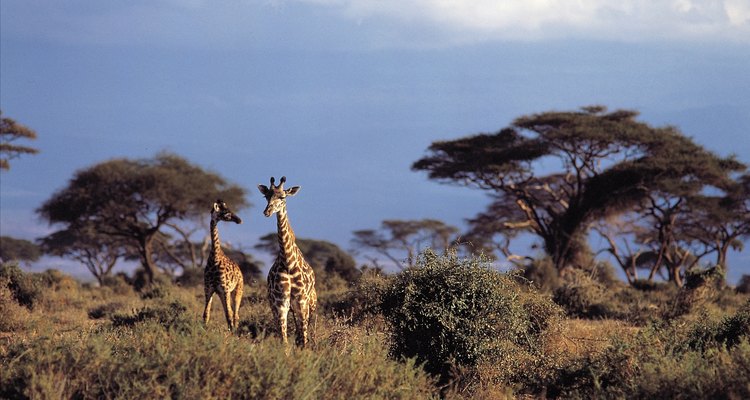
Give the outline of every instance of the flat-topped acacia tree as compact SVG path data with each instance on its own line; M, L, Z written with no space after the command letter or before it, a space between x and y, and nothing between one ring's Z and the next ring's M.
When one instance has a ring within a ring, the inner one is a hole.
M39 150L29 146L16 144L16 140L34 140L38 137L35 131L23 125L10 118L2 117L2 112L0 109L0 170L10 170L10 160L25 154L37 154Z
M216 173L207 171L174 154L163 152L150 159L113 159L76 172L66 187L55 193L36 212L52 224L63 225L63 230L84 227L94 230L97 234L117 238L120 243L137 253L149 279L152 280L157 271L153 258L153 244L159 233L169 224L180 220L201 218L210 208L217 197L229 202L239 209L247 206L244 189L228 182Z
M483 189L491 193L493 200L487 210L475 219L474 230L485 230L484 235L495 233L511 237L520 231L530 232L541 239L545 251L552 259L557 270L583 265L587 250L586 237L592 223L603 218L630 210L646 201L649 196L660 191L684 196L688 193L698 193L707 187L721 188L729 184L731 172L742 170L745 166L732 158L722 158L708 151L672 127L654 127L636 120L638 113L631 110L618 110L610 112L603 106L591 106L575 111L558 112L554 111L518 117L510 126L495 133L484 133L448 141L436 141L429 148L429 154L413 164L414 170L427 172L430 179ZM492 232L485 232L491 221Z

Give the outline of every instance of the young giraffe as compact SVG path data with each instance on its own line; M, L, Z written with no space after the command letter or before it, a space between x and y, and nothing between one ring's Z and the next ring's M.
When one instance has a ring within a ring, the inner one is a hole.
M278 237L280 249L277 257L268 274L268 292L270 304L283 341L287 345L287 317L290 307L293 313L297 332L296 343L304 348L309 340L314 342L314 334L316 322L317 295L315 289L315 278L313 270L305 260L295 241L295 236L288 219L286 207L286 197L293 196L299 191L300 187L296 186L286 190L283 187L287 177L282 177L279 186L274 186L275 179L270 177L270 189L264 185L258 185L259 190L265 197L268 203L264 211L265 217L270 217L273 213L277 214Z
M226 256L222 250L217 227L218 221L231 221L238 224L242 223L241 219L232 212L222 200L217 200L213 205L211 212L210 230L212 243L211 251L204 272L205 296L205 308L203 316L204 324L208 324L210 317L211 306L214 292L218 294L223 306L225 315L230 331L236 330L239 320L238 313L243 292L244 285L242 273L238 265ZM232 296L234 301L234 306L232 309Z

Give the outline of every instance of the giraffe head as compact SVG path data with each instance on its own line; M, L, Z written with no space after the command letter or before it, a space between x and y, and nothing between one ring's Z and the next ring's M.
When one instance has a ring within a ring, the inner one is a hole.
M230 221L241 225L242 221L241 218L232 212L228 207L225 202L220 199L218 199L213 205L211 212L211 217L212 221Z
M257 185L260 191L266 199L268 203L264 211L264 216L269 217L285 207L285 201L286 197L295 195L299 190L301 186L295 186L289 189L284 190L283 186L286 181L286 177L283 175L278 186L274 186L275 180L274 176L270 178L270 188L263 185Z

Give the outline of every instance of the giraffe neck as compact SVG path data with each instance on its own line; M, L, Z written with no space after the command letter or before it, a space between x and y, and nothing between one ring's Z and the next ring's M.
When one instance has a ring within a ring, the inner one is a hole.
M224 253L221 247L217 225L218 225L218 221L212 219L210 224L211 242L212 245L211 252L214 255L220 255Z
M297 250L296 239L293 231L289 223L286 207L285 206L277 212L278 239L280 248L280 253L284 258L288 266L295 255Z

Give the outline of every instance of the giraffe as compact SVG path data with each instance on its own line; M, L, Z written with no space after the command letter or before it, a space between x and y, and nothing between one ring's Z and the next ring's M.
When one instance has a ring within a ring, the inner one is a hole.
M314 334L316 323L317 294L315 288L315 278L313 270L304 258L295 241L295 236L288 219L286 207L286 198L295 195L300 189L299 185L285 190L283 186L287 177L282 177L278 186L274 185L275 179L270 177L270 188L263 185L258 185L259 190L265 197L268 203L264 211L266 218L277 213L277 220L279 247L279 252L275 261L268 274L268 292L270 305L284 344L288 344L287 337L287 317L290 307L293 313L297 333L296 344L306 348L309 339L314 342Z
M236 330L239 320L238 312L243 293L244 285L242 273L237 263L226 256L222 250L217 227L218 221L230 221L239 224L243 221L227 207L226 203L219 199L213 205L211 212L210 228L211 238L211 249L204 272L205 296L205 308L203 316L204 324L208 324L210 317L211 306L214 292L218 294L223 306L225 315L230 331ZM232 297L235 303L232 309Z

